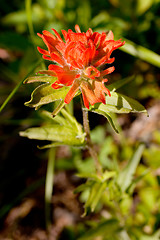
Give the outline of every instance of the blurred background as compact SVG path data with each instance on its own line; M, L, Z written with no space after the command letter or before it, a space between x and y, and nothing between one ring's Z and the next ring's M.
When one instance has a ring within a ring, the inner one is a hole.
M40 0L34 1L28 0L24 1L16 0L1 0L0 24L1 28L0 37L0 104L1 106L14 88L24 80L41 56L36 50L36 46L44 47L42 40L37 36L37 32L41 33L44 29L50 31L52 27L60 33L61 29L74 29L75 24L79 25L83 32L90 28L99 32L112 30L117 40L120 38L127 43L120 49L112 53L116 59L114 63L115 70L109 77L109 83L134 75L134 80L118 91L136 99L148 109L149 118L140 114L126 114L118 115L115 119L122 130L121 134L117 135L110 128L104 118L98 115L90 114L92 136L95 146L101 157L103 165L112 170L113 160L116 160L121 167L131 158L139 142L145 142L146 147L143 154L135 175L140 176L145 171L149 171L138 184L133 194L128 197L122 208L126 216L132 211L125 228L130 229L131 237L118 238L123 240L136 239L141 240L159 239L156 234L160 226L160 142L160 91L159 87L160 79L160 57L158 56L160 48L160 0L103 0L99 1L93 0ZM45 224L44 196L46 171L49 151L37 149L38 141L20 137L19 132L29 127L42 125L44 120L39 112L24 106L24 102L29 101L31 93L35 86L30 85L17 87L15 94L0 113L0 227L0 239L18 239L23 240L32 239L48 239ZM82 172L86 169L92 170L93 163L87 152L65 146L55 149L56 162L55 166L54 189L51 212L53 222L51 230L53 239L76 239L88 229L94 226L94 221L105 216L105 203L100 206L96 213L84 219L80 217L83 213L83 204L86 195L76 196L73 191L81 182L73 173ZM74 99L74 107L75 117L82 123L79 101ZM45 61L46 67L49 62ZM41 68L37 67L34 72Z

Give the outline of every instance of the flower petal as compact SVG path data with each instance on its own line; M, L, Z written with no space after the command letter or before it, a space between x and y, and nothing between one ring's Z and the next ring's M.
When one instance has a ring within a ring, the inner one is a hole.
M49 70L50 70L56 73L56 74L58 78L59 84L65 85L68 86L72 85L73 82L76 77L77 73L76 75L76 72L68 70L70 69L66 67L65 68L55 65L51 64L50 66L49 64Z
M111 31L110 30L106 36L106 40L113 40L114 38L113 32Z
M82 94L85 106L89 109L89 104L93 105L98 102L101 102L105 104L105 94L110 95L110 91L105 87L104 82L108 81L107 78L102 78L114 71L114 66L101 71L99 67L103 65L112 63L115 59L110 57L113 51L118 48L124 45L125 42L123 42L120 40L114 41L114 36L112 31L99 33L97 32L92 33L92 29L90 29L85 33L81 31L79 26L75 25L75 33L71 29L67 30L69 31L61 30L65 40L64 42L61 37L57 31L53 28L54 35L44 29L43 34L38 34L38 36L42 38L48 49L48 51L38 47L38 51L43 55L43 58L59 64L61 66L50 64L47 71L41 71L42 74L47 74L53 76L57 75L57 81L52 84L52 88L56 89L60 88L64 86L71 86L71 87L65 98L65 102L68 103L70 102L79 88L81 89Z
M110 91L105 87L103 82L99 81L95 81L94 83L95 85L94 92L97 97L101 100L100 103L101 101L104 105L106 103L105 94L105 93L110 96Z
M101 77L102 77L111 73L115 70L115 67L113 66L111 67L110 67L105 70L101 72Z
M54 32L57 38L61 43L62 41L62 39L59 34L56 30L52 28L52 29Z
M49 52L45 50L40 48L41 47L37 47L38 51L42 54L47 55L49 55Z
M64 65L64 62L62 58L59 54L51 53L50 56L51 54L51 59L56 62L60 64L60 65Z
M81 33L81 31L79 25L76 24L75 26L75 30L77 33Z
M69 102L70 104L70 100L71 101L78 90L79 88L79 81L77 80L75 80L72 86L66 96L64 100L64 102L68 104Z
M102 102L101 101L95 94L92 87L89 82L84 81L82 82L81 82L80 86L82 93L84 97L84 103L87 108L89 108L88 104L86 103L88 102L92 105L93 105L98 102Z

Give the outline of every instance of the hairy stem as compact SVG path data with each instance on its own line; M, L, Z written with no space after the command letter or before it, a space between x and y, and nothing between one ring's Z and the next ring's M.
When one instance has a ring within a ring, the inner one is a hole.
M102 168L98 158L97 152L95 150L93 144L91 140L90 133L90 129L88 115L88 110L85 109L82 103L83 122L83 124L84 130L86 134L86 146L89 151L90 154L93 159L94 159L96 168L98 174L101 175L102 171Z

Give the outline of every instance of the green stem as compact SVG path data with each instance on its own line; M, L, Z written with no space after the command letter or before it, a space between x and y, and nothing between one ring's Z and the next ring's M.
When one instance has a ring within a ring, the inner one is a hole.
M159 55L156 53L142 46L138 45L137 45L133 42L127 39L124 39L126 42L124 46L119 49L131 55L139 58L157 67L160 67L160 55Z
M45 218L46 224L46 228L48 231L51 225L51 202L53 189L54 177L54 172L55 156L55 148L51 148L49 151L49 155L47 169L46 177L45 190Z
M12 91L4 102L1 106L0 109L0 113L8 103L10 100L14 95L22 84L24 80L32 74L37 67L38 65L39 67L39 64L43 61L41 60L37 62L29 73L26 75L24 79L20 81Z
M83 105L83 102L82 104L82 108L83 120L83 124L84 130L86 134L86 146L89 151L90 154L93 159L94 159L96 168L98 174L101 175L102 173L102 168L98 158L97 152L95 151L94 146L91 140L90 133L90 128L89 124L88 111Z

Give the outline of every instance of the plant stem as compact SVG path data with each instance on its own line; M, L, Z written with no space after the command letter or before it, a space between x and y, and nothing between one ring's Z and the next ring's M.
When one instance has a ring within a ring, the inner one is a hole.
M83 102L82 104L82 108L83 120L83 124L84 130L86 134L86 146L89 151L90 154L93 159L94 159L96 168L98 174L101 175L102 173L102 168L98 158L97 152L95 150L93 144L91 140L90 133L90 128L89 124L88 111L83 105Z

